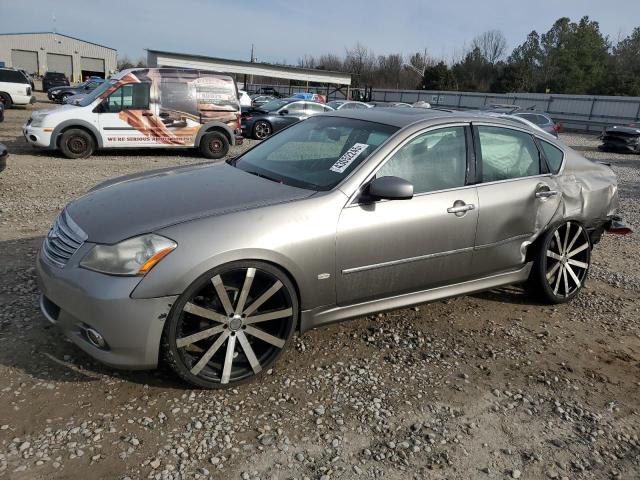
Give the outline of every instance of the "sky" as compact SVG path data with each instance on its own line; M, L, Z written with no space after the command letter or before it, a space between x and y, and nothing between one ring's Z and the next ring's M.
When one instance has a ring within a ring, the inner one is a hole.
M601 30L615 42L640 25L640 0L435 0L324 0L320 1L248 0L0 0L0 33L54 31L115 48L120 56L126 55L132 59L145 58L145 48L245 60L249 60L252 42L258 61L296 63L300 57L325 53L344 54L345 49L359 42L378 54L401 53L407 54L426 49L431 56L448 60L460 53L476 34L493 29L501 30L507 38L510 51L524 40L531 30L546 32L556 19L564 15L576 21L585 14L600 23Z

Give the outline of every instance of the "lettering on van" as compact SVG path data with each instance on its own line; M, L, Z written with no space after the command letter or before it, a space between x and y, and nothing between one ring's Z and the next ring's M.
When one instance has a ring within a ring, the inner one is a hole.
M131 136L113 136L111 137L107 137L107 142L158 142L163 143L180 141L186 143L194 143L194 136L141 136L137 137Z

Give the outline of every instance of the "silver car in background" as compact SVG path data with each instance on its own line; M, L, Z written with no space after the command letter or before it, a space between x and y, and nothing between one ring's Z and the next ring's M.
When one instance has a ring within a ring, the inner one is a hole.
M162 360L190 384L206 388L225 387L246 380L269 368L294 334L342 320L521 282L545 303L565 303L577 295L587 279L592 249L605 230L627 232L617 216L617 180L610 167L589 161L555 139L521 122L477 113L405 108L379 108L326 113L293 125L235 159L223 163L178 167L132 175L105 182L66 206L45 239L37 260L42 312L84 351L108 365L127 368L154 368Z

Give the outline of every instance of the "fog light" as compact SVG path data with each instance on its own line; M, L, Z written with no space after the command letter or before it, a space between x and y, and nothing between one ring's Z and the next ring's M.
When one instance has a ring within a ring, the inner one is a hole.
M38 141L37 140L37 137L36 136L32 134L29 138L34 142Z
M86 328L85 333L87 338L91 344L100 349L106 349L106 342L102 336L99 332L92 328Z

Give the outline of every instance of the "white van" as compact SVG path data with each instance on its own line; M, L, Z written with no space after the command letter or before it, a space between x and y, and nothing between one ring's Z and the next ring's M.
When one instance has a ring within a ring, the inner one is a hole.
M32 88L28 78L20 71L10 68L0 68L0 101L6 108L10 108L14 105L18 105L22 106L35 103L36 99L32 92Z
M240 107L235 80L229 76L214 72L189 69L161 68L141 68L124 70L79 100L53 109L33 112L31 117L23 127L23 133L28 142L37 147L59 150L68 158L86 158L99 148L188 148L195 147L207 158L218 159L227 155L230 145L241 144Z

